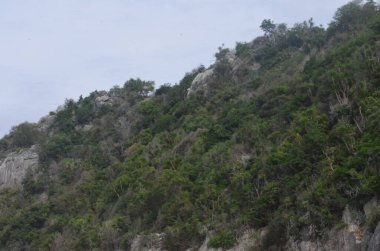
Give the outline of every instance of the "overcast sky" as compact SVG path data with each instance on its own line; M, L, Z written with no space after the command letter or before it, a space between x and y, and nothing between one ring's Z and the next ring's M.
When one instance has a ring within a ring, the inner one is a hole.
M262 33L259 28L261 21L267 17L278 23L283 22L291 25L313 17L316 24L328 25L336 9L346 3L346 0L0 0L0 137L9 132L11 127L25 121L35 122L64 102L65 98L77 99L81 94L85 96L95 90L107 90L116 85L122 85L127 79L139 77L145 80L154 80L158 86L164 83L176 83L188 72L201 64L207 66L213 62L213 55L222 44L229 48L233 47L237 41L250 41Z

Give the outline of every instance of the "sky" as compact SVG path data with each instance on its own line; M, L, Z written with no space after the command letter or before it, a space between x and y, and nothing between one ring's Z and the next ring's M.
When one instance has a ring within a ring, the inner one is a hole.
M68 98L77 100L80 95L86 96L94 90L108 90L115 85L122 85L130 78L138 78L155 81L156 87L165 83L175 84L187 73L201 64L207 66L212 64L218 47L222 45L227 48L233 48L237 42L247 42L262 34L259 27L263 19L272 19L276 23L285 23L290 26L313 17L315 24L326 26L331 20L337 8L348 2L347 0L0 0L0 137L8 133L11 127L23 122L37 122L39 118L54 110Z

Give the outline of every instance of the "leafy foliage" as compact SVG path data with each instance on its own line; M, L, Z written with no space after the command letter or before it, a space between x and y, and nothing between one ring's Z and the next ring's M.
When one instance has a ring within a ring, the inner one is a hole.
M168 250L184 250L190 247L198 247L206 235L205 231L213 230L215 234L208 243L209 247L228 249L236 243L236 237L245 229L267 227L268 235L262 242L264 251L282 245L290 235L296 238L303 232L308 232L310 238L321 237L324 231L337 223L346 204L359 206L380 191L380 115L379 8L370 1L364 4L350 3L339 9L327 30L314 25L312 20L296 24L290 29L284 24L276 24L271 20L264 20L261 27L266 34L250 43L237 43L234 51L222 48L216 53L216 63L211 66L213 73L207 84L208 90L188 95L188 90L196 76L206 70L202 65L186 75L177 85L163 85L153 93L154 82L131 78L121 87L115 86L108 92L96 92L77 101L67 100L62 110L54 114L54 124L44 134L33 124L22 124L0 141L0 148L3 155L18 148L38 144L42 176L27 175L23 183L24 191L0 191L0 226L0 246L10 249L45 249L57 247L67 250L100 249L104 250L127 249L135 235L156 232L166 233L162 244ZM39 204L41 193L48 196L45 202ZM369 224L378 219L377 213Z

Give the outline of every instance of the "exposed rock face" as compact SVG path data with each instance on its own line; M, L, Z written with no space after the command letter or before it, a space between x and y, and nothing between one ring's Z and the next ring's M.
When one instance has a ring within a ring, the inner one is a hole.
M55 112L57 113L63 111L65 109L64 105L61 105L57 107Z
M316 241L304 240L297 241L293 239L288 241L287 245L282 248L278 246L278 250L307 251L322 251L326 250L349 251L380 251L380 221L378 224L373 234L351 222L344 228L339 230L334 229L329 232L325 239ZM133 251L165 251L162 246L165 235L162 233L155 233L146 236L138 235L134 238L130 250ZM226 251L239 251L262 250L261 244L261 240L265 238L266 233L266 228L263 228L254 239L251 231L247 231L237 240L237 244L232 248ZM218 249L210 248L207 245L213 235L209 232L201 246L196 250L201 251L223 251L223 249L219 248ZM346 208L345 217L350 214L349 209ZM193 251L197 249L189 249L187 251Z
M306 251L335 250L344 251L380 251L380 221L378 224L373 234L365 227L361 226L360 222L362 222L363 212L358 212L351 209L347 206L343 212L342 221L346 226L342 229L334 229L329 231L324 239L315 241L308 241L302 240L296 241L292 240L288 242L287 250ZM364 206L365 215L368 217L378 205L376 196Z
M0 188L10 188L19 185L25 176L28 169L33 169L37 167L38 163L38 155L35 151L33 147L31 149L25 150L19 153L11 153L7 155L7 157L0 162Z
M312 251L336 250L339 251L380 251L380 222L378 222L376 229L372 232L362 224L365 220L364 217L368 218L378 209L380 204L377 196L364 205L363 210L357 210L346 206L342 216L343 228L335 228L328 231L323 239L313 240L302 239L300 240L290 239L284 247L272 247L272 250ZM237 241L236 246L226 251L239 251L262 250L263 241L268 234L268 228L263 228L255 232L252 230L247 230ZM133 240L130 251L164 251L162 246L165 235L162 233L154 233L149 235L137 235ZM189 249L185 251L224 251L220 248L216 249L208 247L208 243L212 237L213 233L208 231L205 239L202 244L198 249Z
M370 240L367 251L379 251L380 249L380 221L377 225L377 226L371 239Z
M241 65L244 62L236 56L236 51L234 50L230 50L225 56L225 58L232 68L232 71L236 71Z
M105 105L112 105L114 103L114 99L105 91L100 91L99 94L99 96L95 98L95 106L98 107Z
M108 104L111 99L112 98L107 95L105 95L103 96L97 97L95 100L95 101L97 105L101 105Z
M238 240L236 245L230 249L226 250L229 251L247 251L251 250L258 244L257 241L250 236L251 231L248 231L242 235ZM199 251L223 251L223 249L221 248L216 249L212 248L208 248L208 246L207 245L211 237L212 236L208 234L206 237L206 238L202 245L198 250Z
M347 251L362 251L362 237L363 230L354 225L351 225L341 230L333 230L329 232L328 237L324 240L314 241L316 242L310 241L300 241L291 243L288 247L289 250L306 251L334 250ZM358 238L359 234L361 237Z
M218 251L222 249L216 249L210 248L209 249L207 245L210 239L210 236L206 236L206 238L202 245L199 249L198 251Z
M376 210L380 210L380 201L378 197L376 196L370 200L370 201L365 204L363 208L365 215L367 218L371 216Z
M229 50L225 55L218 59L216 61L215 65L228 63L232 72L233 79L238 80L239 70L244 72L247 70L252 71L256 71L260 69L261 65L257 62L249 62L237 56L236 50ZM208 92L208 86L210 83L214 74L214 68L210 68L210 69L198 74L191 83L187 96L191 95L199 91L203 91Z
M190 88L188 90L188 96L200 90L206 90L207 88L208 82L212 76L214 71L213 69L210 69L198 74L194 79L191 84Z
M94 127L95 126L91 124L88 124L84 125L79 125L75 127L76 130L80 130L86 132L91 131Z
M163 247L162 247L165 234L161 233L155 233L148 235L137 235L133 240L130 249L132 251L164 251ZM238 239L237 244L232 248L226 251L246 251L250 250L255 246L257 241L250 237L250 231L247 231L242 237ZM223 249L219 248L218 249L208 248L207 244L212 236L212 234L208 233L202 245L196 250L201 251L223 251ZM195 249L187 249L187 251L195 251Z
M163 240L165 235L162 233L155 233L145 236L141 235L137 235L133 240L130 249L132 251L159 251L163 250L162 248Z
M190 88L189 87L187 96L191 95L199 91L205 91L207 92L210 81L214 73L214 69L212 68L211 68L197 75L192 82ZM238 58L234 50L232 50L227 53L223 58L223 60L226 60L231 67L231 68L233 72L237 70L243 63L243 61ZM220 63L221 59L220 59L218 60L217 60L216 64Z
M48 130L53 124L55 120L55 115L47 115L49 116L42 117L39 122L38 125L39 130L42 132L47 132Z

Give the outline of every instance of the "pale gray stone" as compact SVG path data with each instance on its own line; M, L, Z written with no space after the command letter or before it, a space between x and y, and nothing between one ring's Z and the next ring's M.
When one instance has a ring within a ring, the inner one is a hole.
M46 132L53 124L55 120L56 115L48 115L41 118L38 123L38 129L42 132Z
M111 100L111 99L112 98L107 95L103 95L105 96L100 96L95 99L95 102L97 106L106 105L104 104L109 104Z
M214 72L214 70L213 69L209 69L199 74L194 78L194 79L191 84L190 88L188 90L188 96L200 90L204 90L208 88L207 87L208 83Z
M33 170L33 169L37 168L38 164L38 155L33 148L27 150L23 150L20 152L14 152L7 155L5 159L0 162L0 188L11 188L20 185L26 174L29 169Z
M371 216L371 215L376 209L380 208L380 202L376 195L369 201L365 204L363 208L365 215L367 218Z
M132 251L163 251L162 247L165 234L163 233L154 233L145 236L141 235L137 235L133 240L130 249Z
M380 222L379 222L373 234L371 239L370 240L367 251L379 251L380 249Z

